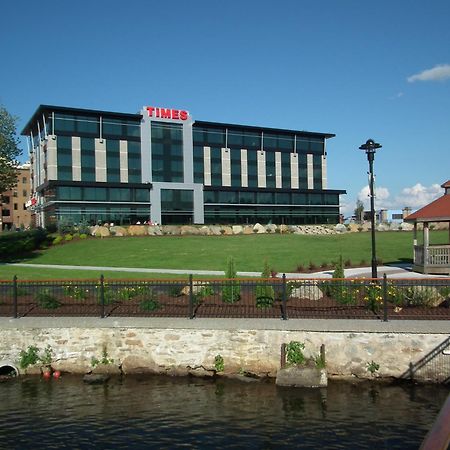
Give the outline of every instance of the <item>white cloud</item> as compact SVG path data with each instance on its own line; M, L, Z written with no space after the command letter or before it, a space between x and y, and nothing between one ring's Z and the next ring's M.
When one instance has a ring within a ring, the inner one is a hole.
M413 75L407 78L407 82L424 81L443 81L450 78L450 64L443 64L441 65L437 65L434 67Z
M388 189L380 186L381 187L375 187L375 209L392 209L391 203L389 200L390 194ZM369 195L370 191L368 185L361 189L361 190L358 194L358 199L364 203L365 209L370 209L370 197Z
M400 207L408 206L415 210L420 208L430 203L434 200L443 195L443 191L439 184L434 184L428 187L424 186L420 183L418 183L412 187L408 187L403 189L400 194L396 196L395 203L398 205L403 205Z

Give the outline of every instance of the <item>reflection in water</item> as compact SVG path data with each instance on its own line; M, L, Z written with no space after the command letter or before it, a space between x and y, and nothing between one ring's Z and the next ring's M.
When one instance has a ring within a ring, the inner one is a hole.
M230 380L207 380L191 378L145 377L129 377L113 380L104 385L87 385L78 377L66 376L59 380L46 381L36 378L22 378L0 384L0 448L20 449L38 446L42 448L174 448L182 447L199 448L311 448L363 448L416 449L431 426L448 393L448 388L444 386L387 385L368 383L331 382L327 389L278 388L271 382L242 383Z

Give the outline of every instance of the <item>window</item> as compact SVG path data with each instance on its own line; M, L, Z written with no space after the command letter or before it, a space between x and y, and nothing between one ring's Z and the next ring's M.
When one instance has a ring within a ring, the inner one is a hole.
M27 178L26 177L22 177L22 183L25 184L27 183Z
M23 197L27 197L27 190L23 190L22 193Z
M16 203L14 203L14 210L18 210L18 204Z
M13 197L18 197L18 195L17 191L14 191L13 193Z

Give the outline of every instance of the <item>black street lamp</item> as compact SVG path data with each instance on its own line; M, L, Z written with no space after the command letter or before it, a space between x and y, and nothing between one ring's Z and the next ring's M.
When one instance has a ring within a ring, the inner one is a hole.
M377 260L376 256L375 233L375 222L374 191L374 182L373 165L374 157L376 150L382 147L380 144L369 138L364 145L363 143L358 149L365 150L369 163L369 173L370 177L369 181L370 199L371 232L372 242L372 278L377 278Z

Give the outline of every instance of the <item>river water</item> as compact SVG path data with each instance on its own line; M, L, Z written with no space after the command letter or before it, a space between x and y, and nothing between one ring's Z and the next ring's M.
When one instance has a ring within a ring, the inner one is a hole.
M14 379L0 384L0 449L55 449L68 448L89 449L154 448L245 449L417 449L433 423L449 392L448 386L439 385L385 384L376 383L331 381L327 389L278 388L271 382L243 382L235 380L128 376L122 379L112 379L105 385L84 384L81 377L65 376L48 381L35 377Z

